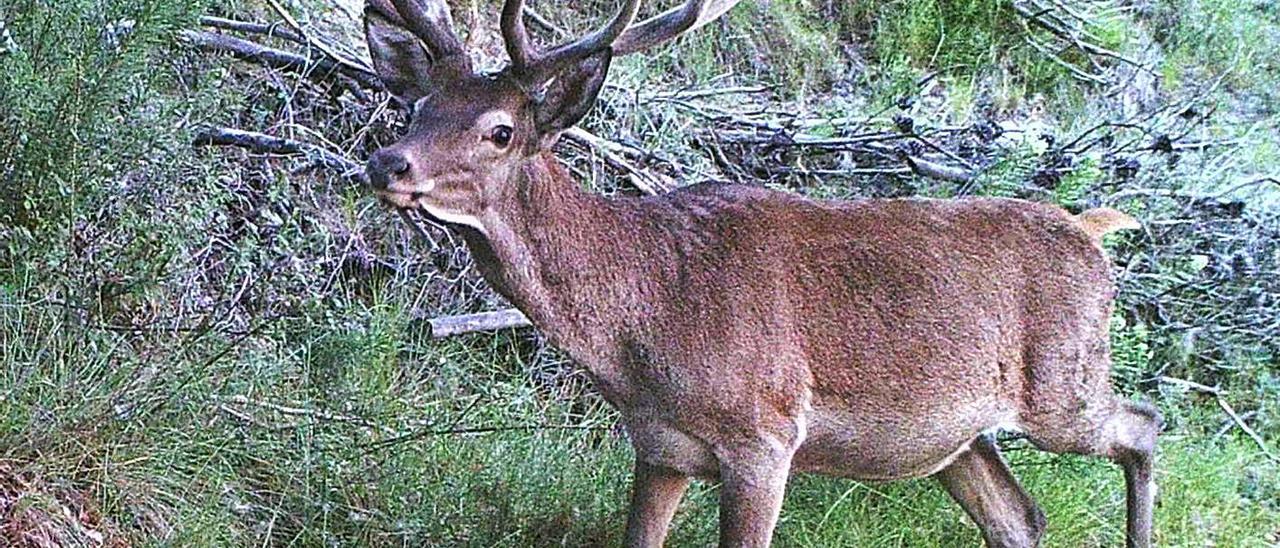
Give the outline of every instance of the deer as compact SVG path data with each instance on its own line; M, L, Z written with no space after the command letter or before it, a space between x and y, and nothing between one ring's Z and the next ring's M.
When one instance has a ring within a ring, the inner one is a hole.
M497 72L477 73L454 28L448 4L442 0L366 0L365 31L375 70L391 95L413 113L402 138L370 154L366 169L374 193L389 207L420 212L462 237L487 283L524 313L548 341L586 371L599 393L618 410L635 455L625 546L662 546L683 493L694 478L718 482L720 546L769 546L790 475L807 472L871 482L933 477L968 514L990 547L1038 546L1047 526L1043 513L1015 478L995 442L996 431L1022 435L1040 450L1102 457L1120 465L1125 475L1127 546L1151 545L1156 440L1163 422L1155 407L1119 396L1110 384L1109 322L1116 290L1101 236L1139 224L1118 210L1100 208L1073 215L1055 205L996 198L819 200L755 186L704 182L652 197L605 197L581 188L551 151L561 133L581 121L596 102L614 57L639 52L706 25L733 7L738 0L692 0L636 23L640 0L626 0L602 28L551 48L534 44L524 23L524 0L504 0L498 23L509 63Z

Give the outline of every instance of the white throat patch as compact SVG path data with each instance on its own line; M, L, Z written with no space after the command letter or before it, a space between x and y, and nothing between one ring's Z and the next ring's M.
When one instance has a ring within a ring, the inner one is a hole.
M433 217L445 222L463 225L471 227L477 230L488 238L488 233L484 226L477 217L468 215L450 212L441 209L424 203L421 200L418 205Z

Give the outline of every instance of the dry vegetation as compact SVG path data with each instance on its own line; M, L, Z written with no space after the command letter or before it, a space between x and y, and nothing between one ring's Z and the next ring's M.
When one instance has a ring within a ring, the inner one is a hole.
M0 407L0 544L20 546L209 545L616 545L623 520L629 450L608 409L566 361L530 330L434 339L424 319L505 308L481 282L464 248L442 228L383 210L360 187L359 163L404 124L366 69L353 5L322 1L7 1L0 5ZM1158 404L1171 423L1162 443L1157 540L1167 546L1269 546L1280 542L1280 256L1280 13L1270 2L1187 0L1077 2L972 0L863 2L745 1L727 18L652 54L619 62L597 110L557 151L584 184L607 195L655 192L704 179L773 186L818 197L1004 195L1058 203L1073 210L1107 204L1141 217L1146 230L1109 241L1122 291L1113 323L1118 387ZM777 542L787 546L975 544L978 535L939 489L927 482L876 485L809 477L793 480ZM1022 477L1050 515L1049 546L1111 546L1121 539L1119 472L1102 462L1037 454L1018 440L1004 440ZM673 534L675 545L704 545L715 537L715 486L700 486L683 503ZM547 38L588 29L614 2L534 3ZM483 64L499 63L494 5L472 0L454 8Z

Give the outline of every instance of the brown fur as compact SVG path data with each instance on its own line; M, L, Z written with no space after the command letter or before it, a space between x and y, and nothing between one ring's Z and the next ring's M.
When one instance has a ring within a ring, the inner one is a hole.
M1022 431L1043 450L1105 456L1124 465L1129 482L1129 543L1145 547L1150 541L1151 463L1159 419L1154 410L1119 398L1111 390L1107 326L1114 292L1109 263L1097 242L1102 232L1130 225L1119 213L1095 210L1074 217L1054 206L1007 199L817 201L782 192L736 185L696 185L657 197L608 199L582 191L548 150L556 134L536 128L538 104L502 77L459 80L422 101L408 137L371 160L370 169L384 199L396 206L419 208L453 225L464 236L486 279L590 374L602 395L619 409L637 454L637 473L626 542L632 546L659 546L689 477L721 479L721 545L768 545L789 473L807 471L860 479L888 480L936 475L983 529L990 546L1036 545L1043 527L1043 518L983 434L999 429ZM494 111L508 113L518 136L507 148L485 142ZM398 157L409 161L403 174L377 171Z

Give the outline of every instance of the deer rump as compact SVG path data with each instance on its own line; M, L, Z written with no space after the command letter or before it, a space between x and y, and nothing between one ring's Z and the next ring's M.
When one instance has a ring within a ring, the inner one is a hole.
M614 278L632 286L620 291L643 300L625 307L633 312L598 318L617 338L624 365L589 364L606 399L620 409L642 460L695 476L716 477L716 455L730 448L800 443L791 470L879 480L926 476L939 471L981 434L997 429L1021 431L1064 412L1105 415L1112 412L1107 326L1114 289L1098 236L1122 222L1114 219L1089 224L1055 206L1000 199L936 200L918 199L821 202L773 191L742 186L699 185L646 201L630 237L620 238L609 256L619 264L663 265L639 277L621 272ZM589 361L601 353L569 351Z

